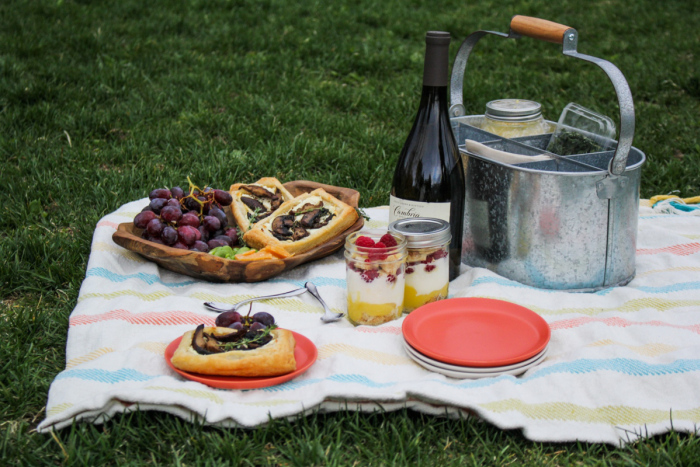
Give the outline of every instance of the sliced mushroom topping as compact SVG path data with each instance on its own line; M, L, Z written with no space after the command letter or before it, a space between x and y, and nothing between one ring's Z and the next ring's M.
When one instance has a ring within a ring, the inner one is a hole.
M312 228L317 229L327 225L334 216L331 212L326 209L321 209L319 217L317 218L312 227Z
M207 355L212 353L205 348L207 343L204 337L204 333L203 331L204 327L203 323L196 328L192 340L192 346L195 351L200 354Z
M304 214L303 215L300 221L301 226L308 228L313 228L314 224L318 222L321 214L321 209L315 209L311 211Z
M294 215L283 215L275 218L272 222L271 228L273 235L279 239L283 239L292 235L292 231L291 230L294 224Z
M294 227L292 240L295 241L306 237L309 235L308 231L301 226L302 225L298 225Z
M271 210L273 211L277 209L281 205L283 201L280 195L279 194L275 194L272 198L271 205Z
M244 185L240 187L247 191L256 196L263 198L272 198L273 194L266 189L260 186L256 185Z
M204 337L205 343L204 349L210 354L223 352L223 349L219 346L220 342L214 336L210 334L204 333Z
M220 335L216 335L215 338L220 342L235 342L236 340L240 340L244 335L245 333L234 329L233 332L226 334Z
M311 203L307 203L291 212L293 214L301 214L307 211L314 209L318 209L323 207L323 203L324 202L320 201L319 202L315 204Z
M264 205L257 200L246 196L241 196L241 201L249 208L254 211L256 209L257 209L261 212L263 212L267 211L267 210Z

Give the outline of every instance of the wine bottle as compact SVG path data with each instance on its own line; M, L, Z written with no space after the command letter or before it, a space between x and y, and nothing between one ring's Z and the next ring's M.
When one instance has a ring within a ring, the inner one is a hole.
M407 217L426 217L439 218L449 222L452 236L450 246L450 281L458 275L461 258L465 189L463 165L452 130L449 118L447 101L448 57L450 34L446 32L430 31L426 35L426 49L421 100L415 120L401 152L395 171L390 197L390 222Z

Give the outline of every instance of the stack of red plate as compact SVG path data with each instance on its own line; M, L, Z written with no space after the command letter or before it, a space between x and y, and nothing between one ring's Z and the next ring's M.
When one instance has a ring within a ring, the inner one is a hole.
M547 322L536 313L524 307L505 301L481 298L454 298L431 303L414 310L405 319L402 327L405 351L415 362L429 370L455 378L480 378L504 375L519 375L542 362L547 351L551 333Z

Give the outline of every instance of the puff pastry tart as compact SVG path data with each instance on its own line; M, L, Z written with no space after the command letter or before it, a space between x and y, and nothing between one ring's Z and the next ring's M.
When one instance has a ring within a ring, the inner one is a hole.
M252 184L235 184L230 187L230 192L233 198L231 209L233 215L239 228L245 233L254 223L267 217L285 202L293 198L290 192L274 177L265 177Z
M270 245L283 248L292 254L299 254L308 251L341 233L354 224L358 217L356 210L331 195L321 188L311 191L284 203L268 217L254 225L243 237L244 241L250 246L257 249Z
M207 327L200 325L196 330L185 333L171 360L172 364L177 368L184 371L209 375L255 377L275 376L292 372L297 368L294 356L295 340L290 330L276 328L265 332L253 332L257 337L251 338L251 331L244 330L237 331L229 328L215 327Z

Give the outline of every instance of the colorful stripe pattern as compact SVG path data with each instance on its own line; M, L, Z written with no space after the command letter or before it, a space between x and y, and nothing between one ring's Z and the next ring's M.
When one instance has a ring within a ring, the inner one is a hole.
M518 377L506 375L476 380L458 380L427 371L408 358L401 345L401 320L376 327L353 327L347 320L328 325L320 322L321 307L308 296L257 302L253 311L271 311L281 325L306 335L318 346L318 360L307 372L284 384L252 390L218 390L180 377L167 366L163 356L168 343L199 324L213 325L216 315L201 307L206 300L232 304L252 296L285 291L313 280L332 309L345 312L345 265L340 253L258 284L211 284L167 271L112 243L111 235L121 222L128 222L148 201L140 200L124 206L98 222L86 276L69 323L66 369L57 375L50 389L45 420L39 425L39 432L70 425L74 418L93 420L138 404L214 424L252 426L263 424L271 417L286 417L316 408L335 410L339 407L361 410L392 409L402 404L426 413L471 410L497 426L523 429L526 436L537 440L623 443L647 434L655 435L671 429L693 431L700 421L700 309L700 217L654 212L646 200L641 201L636 278L627 286L586 294L537 289L503 278L483 269L470 269L450 285L450 297L482 297L515 302L536 312L547 320L553 333L545 361ZM388 216L387 208L371 208L369 227L386 228Z

